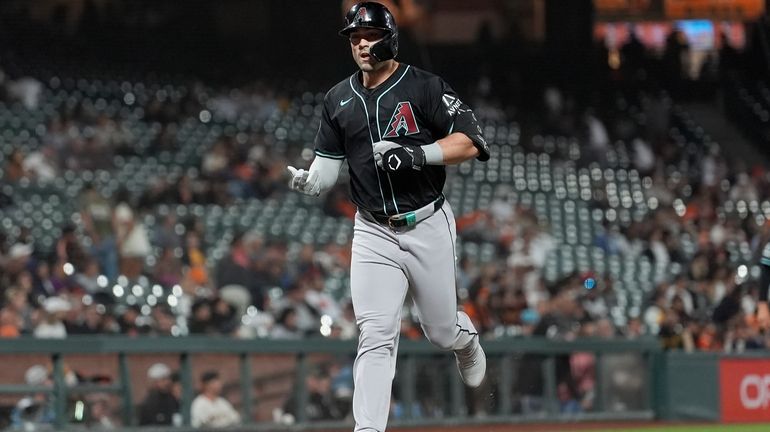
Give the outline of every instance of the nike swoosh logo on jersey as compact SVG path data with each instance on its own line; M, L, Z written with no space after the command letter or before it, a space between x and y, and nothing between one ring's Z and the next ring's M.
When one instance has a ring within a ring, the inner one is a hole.
M340 101L340 106L342 107L349 103L353 98L354 97L350 97L349 99L342 101Z

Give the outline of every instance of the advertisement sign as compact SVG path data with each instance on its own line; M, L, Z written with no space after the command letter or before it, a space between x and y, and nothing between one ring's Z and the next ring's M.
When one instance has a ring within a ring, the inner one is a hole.
M770 359L721 359L720 364L720 386L722 417L723 422L770 422Z
M759 18L764 12L765 8L765 0L666 0L664 8L665 16L670 19L697 19L746 20Z

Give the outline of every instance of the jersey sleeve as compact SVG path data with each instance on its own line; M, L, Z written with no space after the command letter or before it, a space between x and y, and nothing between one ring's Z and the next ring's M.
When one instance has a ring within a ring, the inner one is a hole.
M770 285L770 243L767 243L764 248L760 260L760 277L759 296L759 301L768 302L768 289Z
M328 93L324 99L324 107L322 111L320 126L314 141L314 151L317 156L340 160L345 159L345 152L342 138L342 134L337 124L332 118L330 112L329 96Z
M489 146L483 136L481 126L471 108L461 100L455 91L444 81L438 77L433 77L426 86L428 114L433 127L443 132L445 136L455 132L461 132L470 138L479 151L478 160L485 161L490 158Z

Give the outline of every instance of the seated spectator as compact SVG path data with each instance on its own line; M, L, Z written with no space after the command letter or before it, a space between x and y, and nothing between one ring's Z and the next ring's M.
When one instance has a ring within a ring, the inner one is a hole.
M94 294L103 290L103 288L99 286L98 281L100 274L99 264L95 259L87 258L84 262L83 267L74 277L74 283L82 290L89 294Z
M191 407L192 418L191 423L194 428L225 428L235 426L241 424L241 419L239 414L228 401L221 396L222 388L222 382L217 372L213 371L207 371L201 375L202 391L193 401Z
M149 381L149 386L147 394L139 407L139 426L152 425L173 425L174 415L178 415L180 408L179 400L173 394L172 389L171 370L166 364L160 363L155 363L147 370L147 377Z
M108 333L108 329L105 327L104 312L104 306L99 304L91 303L90 305L84 306L81 313L73 320L67 323L67 334L97 334Z
M66 328L63 321L65 315L71 308L69 301L62 297L50 297L45 300L43 304L44 313L42 321L36 327L33 333L36 338L50 338L61 339L66 338L67 334Z
M212 321L212 311L211 304L206 300L199 300L192 305L190 321L188 326L190 334L215 334L217 331Z
M19 286L13 286L7 289L6 293L6 301L4 309L10 310L18 321L18 330L23 334L27 334L32 333L33 323L39 315L39 312L30 304L28 296L30 291L29 288L22 288L23 284ZM16 282L22 282L20 276Z
M18 401L11 414L11 424L14 429L21 430L36 430L39 428L51 427L55 419L54 405L49 393L39 392L25 397ZM49 376L47 369L41 365L34 365L25 371L25 384L32 386L51 386L52 382Z
M189 267L189 275L193 282L200 286L208 286L209 280L206 258L202 248L199 234L194 231L188 231L185 236L185 253L183 257L183 263Z
M12 309L7 307L0 309L0 338L18 338L21 334L22 321L18 314Z
M274 339L290 339L297 340L303 338L303 333L297 326L297 312L291 307L287 307L281 311L276 320L276 322L271 331L270 337Z
M21 150L17 148L10 154L6 160L3 170L4 176L4 180L8 182L15 182L26 176L26 173L24 169L24 160L25 156Z
M211 310L212 308L211 322L219 334L232 334L236 329L239 323L238 320L240 317L236 316L236 311L234 307L221 298L216 298L212 303Z
M179 283L182 277L182 263L180 259L175 256L174 249L165 246L162 250L154 269L154 279L164 286L170 287Z
M331 420L341 418L334 396L331 390L332 379L327 372L319 368L308 375L305 381L308 397L307 404L304 406L306 419L312 422L316 421ZM296 418L298 413L297 392L295 391L284 405L284 412L291 415Z

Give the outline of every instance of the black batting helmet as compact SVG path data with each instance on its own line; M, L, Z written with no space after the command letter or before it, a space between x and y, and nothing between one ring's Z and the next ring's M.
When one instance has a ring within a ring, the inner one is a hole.
M339 33L341 36L348 37L351 32L358 28L372 28L386 31L387 35L380 41L372 46L370 52L373 57L378 61L383 61L395 58L398 52L398 29L394 18L390 11L382 4L374 2L361 2L354 5L347 13L345 19L345 26Z

